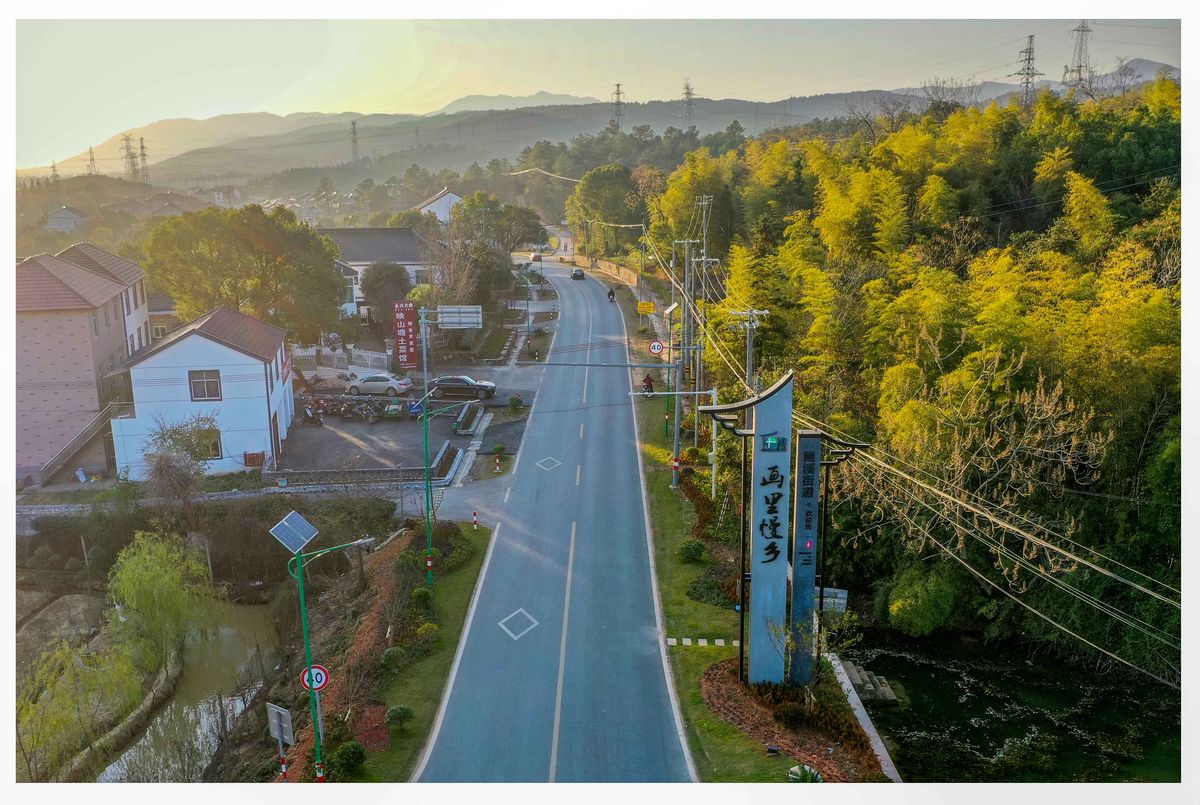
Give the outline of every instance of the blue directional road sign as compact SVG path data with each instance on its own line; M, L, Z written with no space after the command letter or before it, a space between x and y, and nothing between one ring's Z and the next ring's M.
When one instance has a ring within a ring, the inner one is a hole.
M412 402L408 404L408 414L415 416L420 416L423 412L423 406L421 402Z
M292 511L278 523L270 529L270 533L291 553L295 554L301 552L306 545L318 534L318 530L295 511Z

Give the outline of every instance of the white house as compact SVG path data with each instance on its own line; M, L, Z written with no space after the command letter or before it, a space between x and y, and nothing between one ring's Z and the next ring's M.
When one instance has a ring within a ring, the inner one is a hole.
M117 471L126 472L131 480L146 480L146 454L151 434L162 424L172 425L190 421L197 415L210 415L216 419L206 463L209 474L229 473L271 464L284 448L294 413L293 385L283 330L227 307L220 307L170 332L151 347L131 357L116 373L128 373L133 402L111 420Z
M414 230L406 227L383 227L379 228L318 228L318 233L329 237L338 247L341 258L335 261L334 269L340 273L347 286L342 308L344 315L368 316L370 312L361 290L362 275L366 268L377 262L385 262L406 267L412 285L435 282L438 274L437 267L429 262L429 250Z
M444 226L449 223L452 208L464 199L447 187L415 207L413 208L422 213L433 212Z
M50 231L75 232L85 223L89 216L77 208L65 205L47 214L43 228Z

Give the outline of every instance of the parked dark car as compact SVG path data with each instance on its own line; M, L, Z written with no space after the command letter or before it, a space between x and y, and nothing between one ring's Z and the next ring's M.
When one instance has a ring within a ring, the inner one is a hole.
M441 376L430 381L430 396L436 399L451 398L476 399L480 400L494 397L496 393L496 385L489 381L478 381L466 376Z
M571 278L577 280L581 280L586 279L585 272L580 268L574 268L571 273Z

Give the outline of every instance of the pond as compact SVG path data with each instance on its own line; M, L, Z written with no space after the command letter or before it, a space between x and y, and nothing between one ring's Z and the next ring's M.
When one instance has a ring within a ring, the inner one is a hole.
M1180 693L1146 677L1121 675L1097 676L1082 668L1040 658L1030 661L1023 652L966 638L912 639L895 633L870 631L847 657L904 690L911 704L905 708L868 705L872 719L883 736L903 779L908 782L1058 782L1181 781Z
M263 677L262 668L272 663L276 638L268 607L217 602L214 617L217 626L187 641L183 671L173 696L156 714L148 726L126 750L99 775L97 782L198 782L223 736L227 734L256 691Z

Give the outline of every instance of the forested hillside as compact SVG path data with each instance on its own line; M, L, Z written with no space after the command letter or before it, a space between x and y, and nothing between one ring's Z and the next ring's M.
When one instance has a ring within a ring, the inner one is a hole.
M723 262L712 276L707 329L718 346L705 352L708 378L717 377L725 401L742 397L743 334L728 311L759 307L770 311L756 335L762 385L796 371L798 426L816 427L873 445L836 469L829 583L873 599L875 615L910 635L962 629L1024 642L1037 638L1102 667L1129 663L1176 683L1179 674L1181 153L1179 84L1164 78L1120 98L1082 102L1042 93L1029 111L1015 104L981 109L932 106L923 116L875 119L840 138L781 131L724 149L692 151L670 175L652 166L609 165L587 175L566 206L585 249L616 256L642 248L637 231L586 223L648 223L648 259L669 259L672 241L700 237L699 196L713 196L706 245ZM737 467L733 439L722 447L724 467Z

